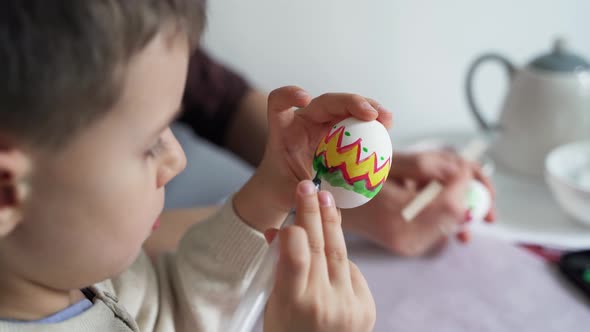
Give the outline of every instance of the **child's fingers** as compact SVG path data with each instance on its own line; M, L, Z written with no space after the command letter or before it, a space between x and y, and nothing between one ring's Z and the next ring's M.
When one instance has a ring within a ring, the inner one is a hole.
M356 297L362 305L357 309L360 310L359 315L364 318L364 319L360 325L366 327L365 331L372 331L374 328L376 317L376 305L369 287L364 277L361 272L355 264L349 261L349 267L352 283L352 289Z
M320 274L327 276L327 270L326 265L324 237L322 227L322 223L318 200L316 188L312 181L308 180L304 180L299 183L297 187L296 212L296 219L295 223L303 228L307 233L309 248L311 255L312 264L310 273L316 276Z
M361 298L368 297L372 297L371 293L366 280L357 266L352 261L348 261L349 268L352 288L354 292L357 296Z
M308 241L306 233L301 227L295 226L289 226L279 231L280 249L280 254L277 269L277 277L275 285L275 289L280 292L281 296L289 298L296 298L303 294L306 289L310 266L310 254L308 246Z
M328 272L330 280L333 284L340 285L350 285L351 281L347 251L341 224L341 219L335 206L333 197L329 192L323 191L318 194L319 198L325 244L325 250Z
M269 116L282 113L286 111L290 111L294 107L303 107L307 106L311 102L311 98L307 92L301 88L294 86L286 86L275 90L270 93L268 99L268 110ZM287 113L292 116L292 112Z
M392 112L379 103L373 99L369 98L367 98L367 99L372 106L377 110L379 114L377 120L383 124L387 129L391 128L393 121L393 117Z
M329 123L352 116L361 120L368 121L377 119L379 113L371 104L367 99L361 96L352 94L334 93L329 93L316 98L306 107L300 110L298 114L311 122L320 123Z

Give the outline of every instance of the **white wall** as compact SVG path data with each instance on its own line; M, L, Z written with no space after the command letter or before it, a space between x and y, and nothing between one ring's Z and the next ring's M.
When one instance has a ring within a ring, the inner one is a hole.
M463 82L468 65L478 55L487 51L499 51L520 65L549 48L554 37L563 35L574 49L590 58L590 0L502 0L488 1L466 0L264 0L209 0L209 23L205 43L212 53L246 75L253 83L266 90L289 84L298 84L314 94L330 91L350 91L373 97L394 111L395 124L392 133L393 137L427 133L431 131L475 128L464 99ZM477 93L489 117L496 118L505 89L504 76L500 69L490 65L482 68Z

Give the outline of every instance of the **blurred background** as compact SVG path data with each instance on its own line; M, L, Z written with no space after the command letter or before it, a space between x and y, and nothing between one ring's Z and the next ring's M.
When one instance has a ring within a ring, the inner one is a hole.
M507 0L485 1L463 0L297 0L210 0L208 9L209 21L203 44L215 57L244 75L254 85L266 91L285 85L295 84L307 89L313 96L330 91L354 92L374 98L394 112L394 126L390 132L396 149L415 138L436 138L435 142L456 146L464 145L478 131L476 121L470 113L465 93L465 80L469 66L482 54L493 52L503 55L519 67L551 51L556 38L564 38L568 51L590 59L590 0ZM380 317L375 331L407 330L468 331L542 331L587 331L587 307L578 303L580 293L562 285L551 265L530 256L523 250L486 241L481 237L465 250L455 244L438 260L400 261L393 265L391 257L349 244L350 251L374 288ZM554 178L553 194L542 177L544 156L523 164L527 170L535 167L540 170L535 178L506 171L491 154L484 164L496 166L492 177L497 193L498 219L494 225L474 224L470 226L475 235L505 240L526 248L551 262L557 262L563 251L590 249L590 229L566 215L564 206L573 206L589 218L590 187L574 189L566 180ZM547 149L543 141L559 141L552 136L566 136L574 126L590 126L590 85L580 81L572 73L569 86L558 78L546 88L531 79L516 96L527 108L512 110L512 130L503 131L508 151L513 150L509 160L521 155L526 159L537 150ZM509 86L505 71L498 63L487 62L478 69L475 79L475 100L491 123L497 120ZM589 139L582 147L559 160L558 167L568 171L573 160L585 155L587 165L578 162L576 167L590 173L590 143ZM392 276L426 276L422 280L412 277L411 282L391 283ZM587 274L590 283L590 261L588 257ZM464 267L467 273L456 273ZM560 138L560 144L570 139Z
M571 50L590 57L590 19L590 1L578 0L500 0L492 1L448 0L444 1L426 0L405 1L399 0L260 0L254 1L217 0L209 2L209 22L204 45L214 55L243 74L254 84L267 91L283 85L298 84L314 95L329 91L357 92L376 99L394 112L395 124L391 133L394 138L444 131L475 130L477 126L469 113L464 93L464 80L468 66L478 55L491 51L501 53L518 65L523 65L538 55L549 51L556 36L565 38ZM504 72L494 64L485 64L478 73L476 83L476 96L488 119L497 118L507 84Z

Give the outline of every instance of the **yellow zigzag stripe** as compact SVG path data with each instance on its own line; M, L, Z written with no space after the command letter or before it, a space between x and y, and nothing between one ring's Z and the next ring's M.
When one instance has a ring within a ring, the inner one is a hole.
M337 167L341 170L346 181L351 185L355 182L367 178L370 188L374 188L386 181L391 165L391 158L388 158L381 167L377 167L377 157L375 152L363 160L359 160L361 148L361 138L348 146L341 147L345 127L340 127L333 133L326 136L320 143L316 151L316 156L324 154L327 168Z

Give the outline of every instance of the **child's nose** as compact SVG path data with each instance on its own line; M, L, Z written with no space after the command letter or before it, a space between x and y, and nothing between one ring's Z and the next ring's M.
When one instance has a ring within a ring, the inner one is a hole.
M184 151L169 128L166 133L167 149L165 156L163 156L160 169L158 173L157 186L159 188L163 187L177 175L186 168L187 160Z

